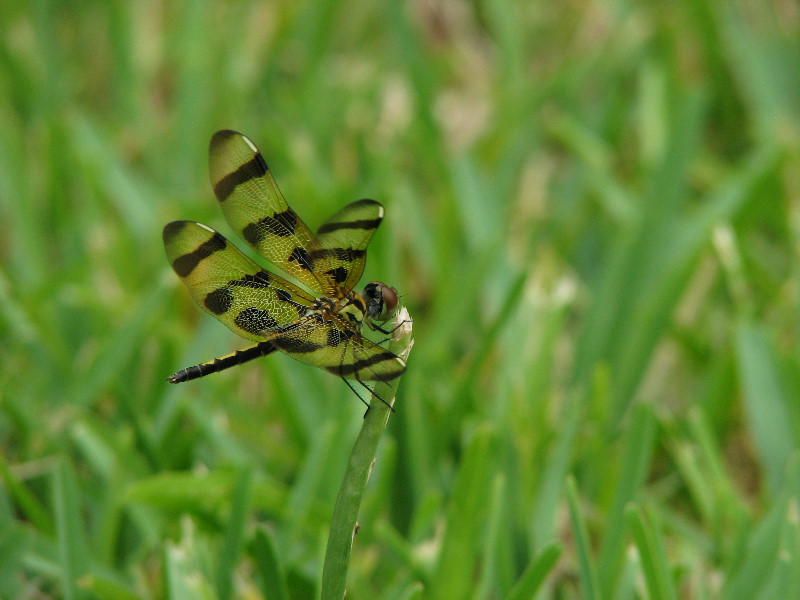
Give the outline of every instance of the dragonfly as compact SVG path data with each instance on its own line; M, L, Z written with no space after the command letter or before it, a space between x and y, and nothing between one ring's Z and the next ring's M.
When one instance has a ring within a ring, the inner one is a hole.
M312 293L255 263L215 230L198 222L182 220L168 223L162 231L168 261L200 307L239 335L256 343L251 346L181 370L166 379L171 383L187 382L279 351L302 362L320 368L339 377L364 401L348 380L354 380L371 391L365 382L388 382L400 376L406 369L406 361L362 335L363 324L386 335L392 333L382 328L400 304L395 289L377 280L366 284L362 295L353 290L364 270L368 244L384 216L382 204L366 198L348 204L312 232L286 202L262 154L250 139L236 131L220 130L212 136L209 149L209 171L212 186L229 226L258 254L282 272L295 279Z

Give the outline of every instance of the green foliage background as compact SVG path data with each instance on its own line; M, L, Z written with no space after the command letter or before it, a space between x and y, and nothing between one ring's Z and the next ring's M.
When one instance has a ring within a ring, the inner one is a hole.
M798 249L800 242L800 9L794 1L694 0L673 3L416 0L412 2L72 2L2 3L0 26L0 598L316 598L332 505L364 409L341 382L280 355L180 387L164 383L170 372L246 345L195 306L165 261L160 230L170 219L198 219L230 235L208 185L206 152L211 133L220 128L240 129L259 144L291 204L313 228L348 201L371 196L386 205L387 217L372 244L366 276L395 284L413 316L416 342L362 507L348 580L348 599L449 598L800 598L800 378Z

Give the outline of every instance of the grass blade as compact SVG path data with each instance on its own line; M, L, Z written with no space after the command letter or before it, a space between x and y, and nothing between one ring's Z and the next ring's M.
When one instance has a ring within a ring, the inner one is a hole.
M586 523L581 510L575 481L573 477L568 477L566 484L566 492L570 519L578 557L578 567L581 591L581 597L590 600L601 600L600 589L595 567L592 561Z
M554 541L545 546L542 550L529 564L506 598L506 600L525 600L534 598L544 581L555 565L562 552L562 546Z
M261 576L261 585L262 593L265 598L271 598L275 600L289 600L289 593L285 576L273 535L265 527L258 527L250 544L249 550L257 567L257 571Z
M652 513L648 522L636 505L631 505L626 511L626 521L640 555L642 568L649 596L652 600L677 600L677 594L671 579L662 539L658 535L652 523Z
M374 396L364 417L364 422L352 450L344 477L335 502L323 567L321 595L322 600L340 600L345 596L347 574L361 500L372 468L381 436L390 415L390 408L386 402L393 404L400 377L389 383L379 382L373 390L383 401ZM389 343L388 349L406 360L413 344L411 322L405 309L401 307L395 318L396 323L406 323L398 332L403 336Z

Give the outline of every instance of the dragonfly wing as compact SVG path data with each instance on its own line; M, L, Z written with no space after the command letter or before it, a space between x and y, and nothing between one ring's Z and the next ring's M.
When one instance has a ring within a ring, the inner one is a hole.
M325 274L346 293L353 289L360 279L364 269L366 257L366 249L384 214L384 210L381 204L373 200L364 199L349 204L329 218L317 231L317 240L328 255L329 266Z
M324 255L318 242L307 226L287 204L266 162L254 143L242 134L227 129L215 133L211 140L209 150L209 167L211 183L227 221L240 237L269 262L321 295L328 295L332 290L328 289L326 279L318 274L326 269Z
M331 320L323 322L318 315L313 315L292 326L289 326L267 338L275 347L300 361L323 369L335 375L349 379L364 381L389 381L401 375L405 369L405 362L391 352L364 338L359 332L343 319L337 316Z
M247 339L260 340L305 316L314 299L303 290L280 277L263 269L248 258L220 234L207 226L189 221L175 221L164 227L163 236L167 256L173 269L188 288L192 296L204 310L219 320L236 333Z

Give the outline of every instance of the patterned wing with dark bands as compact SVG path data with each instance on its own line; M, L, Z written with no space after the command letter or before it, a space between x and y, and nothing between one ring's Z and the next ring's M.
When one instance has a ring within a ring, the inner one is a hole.
M337 315L323 322L315 317L308 317L297 324L271 336L267 340L281 351L304 363L321 368L333 374L347 379L365 381L389 381L401 375L406 367L405 362L394 354L368 340L342 318Z
M174 221L164 227L163 238L168 259L174 271L187 286L192 296L202 308L242 337L257 341L298 321L315 300L301 289L278 276L262 269L243 254L219 233L204 225L189 221Z
M349 204L329 218L317 231L317 240L326 254L329 265L323 274L330 279L330 285L339 286L344 294L352 290L358 282L363 272L366 258L366 249L384 214L383 206L374 200L364 199Z
M228 130L222 130L215 133L211 140L209 150L209 168L212 187L230 226L257 252L272 264L321 295L329 295L334 290L328 286L325 278L317 274L325 270L325 265L314 262L324 257L319 244L306 225L285 201L266 162L253 142L240 133Z

